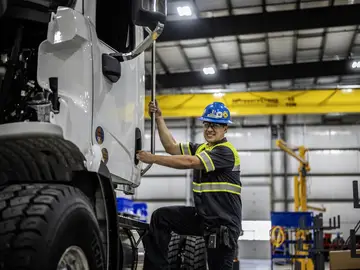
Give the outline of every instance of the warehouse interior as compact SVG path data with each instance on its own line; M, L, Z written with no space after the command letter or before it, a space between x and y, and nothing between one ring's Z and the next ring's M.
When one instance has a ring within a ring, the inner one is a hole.
M230 126L226 137L236 147L241 159L241 170L244 234L239 239L239 253L240 269L271 269L272 255L271 229L273 212L294 212L294 176L298 175L299 161L276 145L278 139L286 142L291 150L303 145L307 150L305 155L311 169L306 173L307 209L315 215L323 213L324 226L329 226L328 220L340 215L340 227L332 223L333 229L324 231L333 242L338 235L346 241L359 221L359 209L354 208L353 181L359 180L360 172L360 120L359 113L360 95L359 84L360 52L359 17L360 1L336 0L323 1L305 0L168 0L168 20L163 33L156 43L156 91L159 104L171 133L178 142L204 142L202 124L198 119L207 104L218 100L229 107L234 124ZM192 171L171 169L154 165L144 177L132 199L148 204L148 220L155 209L171 205L192 205ZM146 107L149 100L151 85L151 48L146 53L147 92ZM150 150L150 120L147 119L145 149ZM156 154L166 154L158 137L156 137ZM284 264L281 269L295 269L291 261L283 259ZM335 268L335 263L331 269L360 269L356 268ZM325 269L329 269L329 263L325 261Z
M0 0L0 270L34 270L166 269L205 270L271 270L360 270L360 182L360 0L107 0ZM160 138L158 124L164 129L163 119L172 135L167 134L167 148ZM148 106L155 98L161 112Z

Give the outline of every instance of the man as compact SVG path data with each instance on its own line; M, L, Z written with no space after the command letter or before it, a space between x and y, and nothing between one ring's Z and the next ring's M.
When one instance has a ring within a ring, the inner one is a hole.
M157 103L149 103L149 113L154 112L161 142L164 148L172 156L156 155L141 150L137 155L138 159L145 163L165 166L177 169L195 169L193 187L195 207L177 206L159 208L152 214L149 233L144 239L144 243L146 252L144 270L168 269L167 253L172 231L181 235L189 235L204 236L207 246L208 265L210 270L232 269L235 249L241 229L241 214L242 204L240 194L241 190L240 173L240 162L237 150L224 138L228 128L228 124L232 123L230 119L230 113L223 103L215 102L206 107L200 120L203 121L205 144L187 143L177 143L168 130ZM211 246L209 239L213 239L216 237L217 246Z

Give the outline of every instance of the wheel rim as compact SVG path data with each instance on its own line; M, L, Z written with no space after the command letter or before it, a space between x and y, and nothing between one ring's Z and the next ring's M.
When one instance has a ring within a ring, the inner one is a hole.
M61 257L58 264L57 269L58 270L89 270L89 265L86 257L82 249L76 246L72 246L68 248L67 248Z

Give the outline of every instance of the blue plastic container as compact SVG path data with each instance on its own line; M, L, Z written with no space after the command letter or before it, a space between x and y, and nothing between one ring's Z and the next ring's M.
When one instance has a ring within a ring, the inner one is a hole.
M141 222L147 222L148 213L147 204L145 203L134 203L133 206L133 211L135 215L139 216Z
M133 204L134 204L132 200L125 198L118 197L117 200L117 210L119 213L134 214L133 208Z
M271 225L274 226L280 226L288 228L299 228L300 226L300 221L302 217L305 221L305 226L307 227L311 227L313 222L313 213L311 212L271 212Z

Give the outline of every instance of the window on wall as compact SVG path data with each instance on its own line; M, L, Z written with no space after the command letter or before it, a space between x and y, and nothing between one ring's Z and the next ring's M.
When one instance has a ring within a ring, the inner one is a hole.
M269 241L270 239L271 221L252 221L246 220L248 221L242 221L242 226L244 233L243 235L239 237L239 240L264 241Z
M131 0L97 0L96 7L96 30L98 38L112 48L119 52L129 52L133 50L135 46L135 27L132 22L131 13Z

